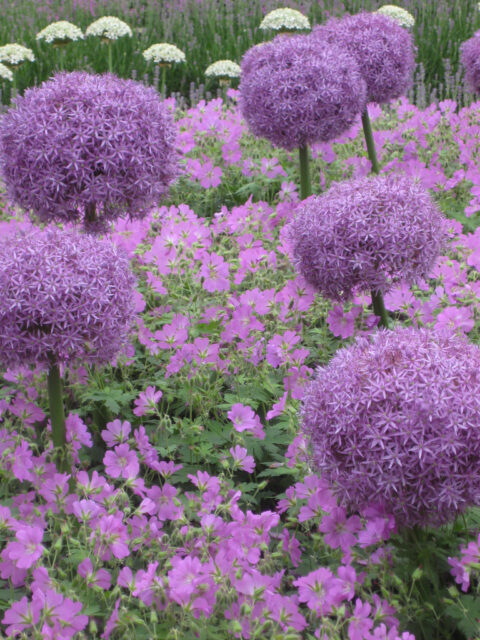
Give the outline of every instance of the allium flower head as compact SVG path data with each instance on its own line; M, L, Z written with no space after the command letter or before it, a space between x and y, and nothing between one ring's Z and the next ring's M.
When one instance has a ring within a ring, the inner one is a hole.
M151 61L157 64L162 63L173 63L184 62L186 59L185 53L174 45L166 43L161 43L157 44L153 44L143 52L143 56L147 61Z
M98 19L89 25L86 30L85 35L90 36L97 36L107 40L116 40L121 37L126 36L132 37L132 31L128 24L116 17L110 16L105 16Z
M463 43L460 47L460 59L465 71L465 78L466 82L474 92L480 92L480 30L475 33L473 37Z
M240 66L236 63L230 60L219 60L209 65L205 71L205 75L208 77L227 78L236 78L240 77L241 70Z
M109 240L56 228L42 230L7 235L0 243L0 350L2 366L7 367L36 363L49 365L53 362L65 363L77 360L93 363L109 362L126 340L134 317L133 287L134 278L131 272L128 257Z
M313 142L331 140L348 129L365 106L365 84L354 59L336 47L316 38L298 35L293 37L278 36L273 41L249 48L242 61L242 77L239 88L240 94L240 108L250 128L255 135L267 138L274 144L289 150Z
M301 205L289 230L293 245L294 262L302 276L325 297L338 301L350 300L355 291L374 291L386 293L397 283L403 281L411 284L428 274L445 242L447 233L445 219L425 189L409 177L383 174L336 183L324 194L309 199Z
M11 81L13 80L13 74L11 70L6 66L4 64L0 63L0 78L5 79Z
M340 19L331 19L324 25L317 27L312 33L312 37L332 42L353 56L358 64L362 75L367 85L367 102L384 103L403 95L411 83L415 63L414 56L412 35L392 19L380 13L363 12L353 15L348 15Z
M279 8L268 13L263 19L260 25L260 29L264 30L271 29L277 31L291 31L306 30L310 29L310 24L307 17L297 10L289 8Z
M377 14L378 13L385 15L391 18L397 22L401 26L407 28L412 28L415 23L415 19L412 14L403 8L395 5L386 4L388 5L384 5L377 10Z
M79 221L93 204L101 221L107 221L126 214L132 217L140 217L165 194L177 171L177 153L175 149L175 128L172 116L154 89L130 80L124 80L110 74L93 75L83 72L59 73L40 87L29 89L3 117L0 126L0 169L10 197L26 210L32 209L42 220Z
M410 327L378 332L369 338L361 338L353 345L339 350L327 366L319 368L304 397L301 410L302 430L311 437L314 464L319 473L333 485L342 503L355 511L372 502L379 502L394 516L400 526L442 524L480 500L480 348L453 334Z
M15 68L27 61L33 62L36 59L32 50L16 43L11 43L0 47L0 61L9 68Z
M36 40L43 40L47 43L58 44L66 44L69 42L76 41L85 38L80 28L69 22L64 20L52 23L39 32L36 36Z

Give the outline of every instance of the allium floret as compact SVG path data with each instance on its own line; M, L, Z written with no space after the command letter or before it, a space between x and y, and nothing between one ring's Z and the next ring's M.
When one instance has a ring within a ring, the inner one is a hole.
M473 37L464 42L460 47L460 59L465 71L465 80L473 92L480 93L480 30L475 33Z
M333 19L313 30L312 37L332 42L353 56L359 65L360 71L367 85L367 102L384 103L402 96L411 84L415 64L412 34L389 17L378 13L361 12L338 19Z
M43 40L47 43L60 44L66 44L66 43L84 39L84 36L80 28L69 22L64 20L52 23L39 32L36 36L36 40Z
M314 142L331 140L347 130L365 106L365 85L357 65L353 58L335 46L311 37L298 35L293 37L277 36L273 41L252 47L245 55L242 61L242 76L239 88L240 94L240 108L250 128L255 135L266 138L276 145L289 150Z
M78 221L83 220L89 224L88 212L93 206L98 220L105 222L121 216L140 217L161 200L178 171L173 116L154 89L133 81L121 79L111 74L93 75L83 72L59 73L40 87L29 89L3 117L0 126L0 169L10 198L27 210L31 210L43 220Z
M7 44L0 47L0 61L6 66L10 68L15 68L27 61L35 62L35 57L32 50L16 43L10 43L12 44Z
M227 78L236 78L240 77L241 71L240 66L236 63L230 60L219 60L209 65L205 71L205 75L208 77Z
M397 22L401 26L407 28L412 28L415 23L415 19L413 15L405 9L401 7L394 5L386 4L388 5L384 5L377 10L377 14L378 13L385 15L391 18Z
M185 53L174 45L167 43L159 43L152 45L142 53L145 60L153 62L157 64L164 63L175 63L184 62L186 59Z
M355 511L371 503L380 503L395 516L398 526L408 526L446 523L457 514L480 501L480 348L457 335L410 327L377 332L368 338L359 338L355 344L338 351L327 366L319 368L304 397L301 412L302 431L310 436L315 468L334 488L341 502Z
M325 297L337 301L349 301L356 291L375 291L384 294L400 281L411 284L428 275L445 243L447 235L446 220L427 191L420 183L407 176L383 174L336 183L324 194L310 198L297 209L296 217L288 230L293 244L293 256L296 267L306 281Z
M291 31L306 30L310 29L310 23L307 17L297 10L289 8L278 8L268 13L263 19L260 25L260 29L264 30L271 29L277 31Z
M50 365L54 363L69 363L76 360L91 363L105 363L112 359L127 339L134 317L133 287L135 282L127 255L109 240L53 227L47 229L7 235L0 243L0 348L2 366L9 367L34 363Z
M128 24L116 17L110 16L104 16L91 23L87 28L85 34L87 36L97 36L107 40L116 40L121 37L126 36L132 37L132 30Z
M0 63L0 78L11 81L13 81L13 74L11 70L6 66L4 64Z

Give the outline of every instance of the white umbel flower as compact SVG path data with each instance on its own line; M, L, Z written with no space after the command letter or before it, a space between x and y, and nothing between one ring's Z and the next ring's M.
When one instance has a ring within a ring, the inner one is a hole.
M230 60L220 60L209 65L205 71L205 75L208 77L229 78L236 78L240 77L241 70L240 66L236 63Z
M30 61L32 62L36 59L32 50L16 43L12 43L0 47L0 62L1 62L8 67L16 67L22 64L26 61Z
M88 26L85 33L88 36L98 36L107 40L116 40L121 37L126 36L132 37L132 31L128 24L127 24L118 18L111 16L106 16L98 19Z
M162 63L173 63L184 62L186 59L185 53L174 45L166 43L160 43L158 44L154 44L144 51L143 54L145 60L153 62L157 64Z
M5 79L11 81L13 81L13 74L11 70L7 67L4 64L0 63L0 77L1 79Z
M280 8L270 12L265 16L260 25L260 29L265 30L270 29L278 31L287 31L306 30L310 29L310 24L308 18L297 10L289 8Z
M400 7L393 5L384 5L376 11L379 13L390 17L403 27L410 28L414 27L415 20L412 14L411 14L406 10Z
M36 40L42 40L49 44L66 44L69 42L76 41L85 38L80 28L67 21L59 21L50 24L42 30L36 35Z

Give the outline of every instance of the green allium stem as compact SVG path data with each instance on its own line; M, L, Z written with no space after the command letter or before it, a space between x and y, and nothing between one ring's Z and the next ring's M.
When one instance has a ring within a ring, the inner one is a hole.
M162 70L161 87L161 93L162 97L166 98L166 74L167 68L166 66L162 66Z
M381 292L372 291L371 294L374 314L380 318L379 327L389 328L389 321L387 312L385 306L383 296Z
M64 70L64 56L65 54L64 47L59 47L59 70L62 71Z
M300 180L300 194L301 200L305 199L312 195L311 179L310 174L309 149L308 144L299 147Z
M68 471L68 466L66 456L66 434L65 419L63 403L61 378L58 363L52 363L49 369L47 382L50 412L50 417L52 429L52 437L54 446L57 451L56 458L56 464L59 471Z
M112 43L110 40L107 45L108 49L108 64L109 72L112 73L113 73L113 58L112 47Z
M12 97L12 99L15 99L17 96L17 88L16 77L15 72L13 72L12 89L12 93L11 91Z
M368 156L371 162L372 166L372 170L375 174L379 174L380 170L375 147L372 130L370 118L369 117L367 108L366 107L361 116L365 140L366 141Z

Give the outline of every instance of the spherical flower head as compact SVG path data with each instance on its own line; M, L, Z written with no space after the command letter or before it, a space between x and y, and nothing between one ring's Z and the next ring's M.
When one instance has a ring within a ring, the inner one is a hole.
M384 5L377 10L377 13L388 16L397 22L401 26L407 28L413 28L415 23L415 19L412 14L403 8L395 5L386 4L388 5Z
M166 43L160 43L158 44L154 44L144 51L143 54L145 60L153 62L156 64L165 63L175 63L184 62L186 59L185 53L174 45Z
M410 327L378 332L338 351L327 366L319 368L302 401L301 416L302 430L310 436L314 463L317 471L332 484L342 504L356 511L369 504L378 502L394 515L399 526L436 525L446 523L457 514L480 501L480 348L455 335Z
M241 111L254 135L266 138L275 145L289 150L314 142L331 140L347 130L365 106L365 85L357 65L353 58L333 45L310 36L297 35L291 37L277 36L273 41L249 48L242 61L242 76L239 88Z
M400 281L411 284L428 275L446 241L447 233L446 220L427 191L416 181L408 176L382 175L335 183L325 194L307 199L297 211L295 219L289 229L296 268L309 283L325 297L335 301L348 301L358 291L373 291L385 293Z
M178 173L178 157L175 148L175 127L172 115L155 90L133 81L121 79L111 74L93 75L83 72L59 73L39 87L29 89L4 116L0 124L0 169L10 198L27 210L31 210L43 220L83 221L90 225L89 209L95 208L99 226L122 215L141 217L166 194L169 185Z
M411 84L415 65L413 41L411 33L389 17L378 13L361 12L355 15L348 15L340 19L331 19L325 25L317 27L312 33L312 37L326 39L351 54L357 62L367 86L367 102L386 103L403 95Z
M32 50L16 43L11 43L0 47L0 62L9 68L17 68L26 61L35 61L35 57Z
M4 64L0 63L0 78L11 81L13 81L13 74L11 70L6 66Z
M271 29L275 31L291 31L306 30L310 29L310 24L308 18L298 11L290 8L279 8L268 13L263 19L260 25L260 29L264 30Z
M5 367L32 364L68 363L79 360L85 363L105 363L112 359L125 342L134 318L133 288L135 283L127 256L109 240L53 227L45 229L7 235L0 243L0 340L1 365Z
M85 35L90 36L97 36L108 41L109 40L116 40L121 37L126 36L132 37L132 30L128 24L116 17L110 16L105 16L98 19L89 25L86 30Z
M480 93L480 31L477 31L473 37L463 43L460 47L460 59L465 71L465 79L467 84L473 92Z
M64 20L52 23L46 27L37 34L36 39L40 41L42 40L49 44L67 44L74 41L84 39L84 36L80 28L69 22Z
M241 71L240 66L236 63L230 60L219 60L209 65L205 71L205 75L208 77L227 78L231 78L231 79L240 77Z

